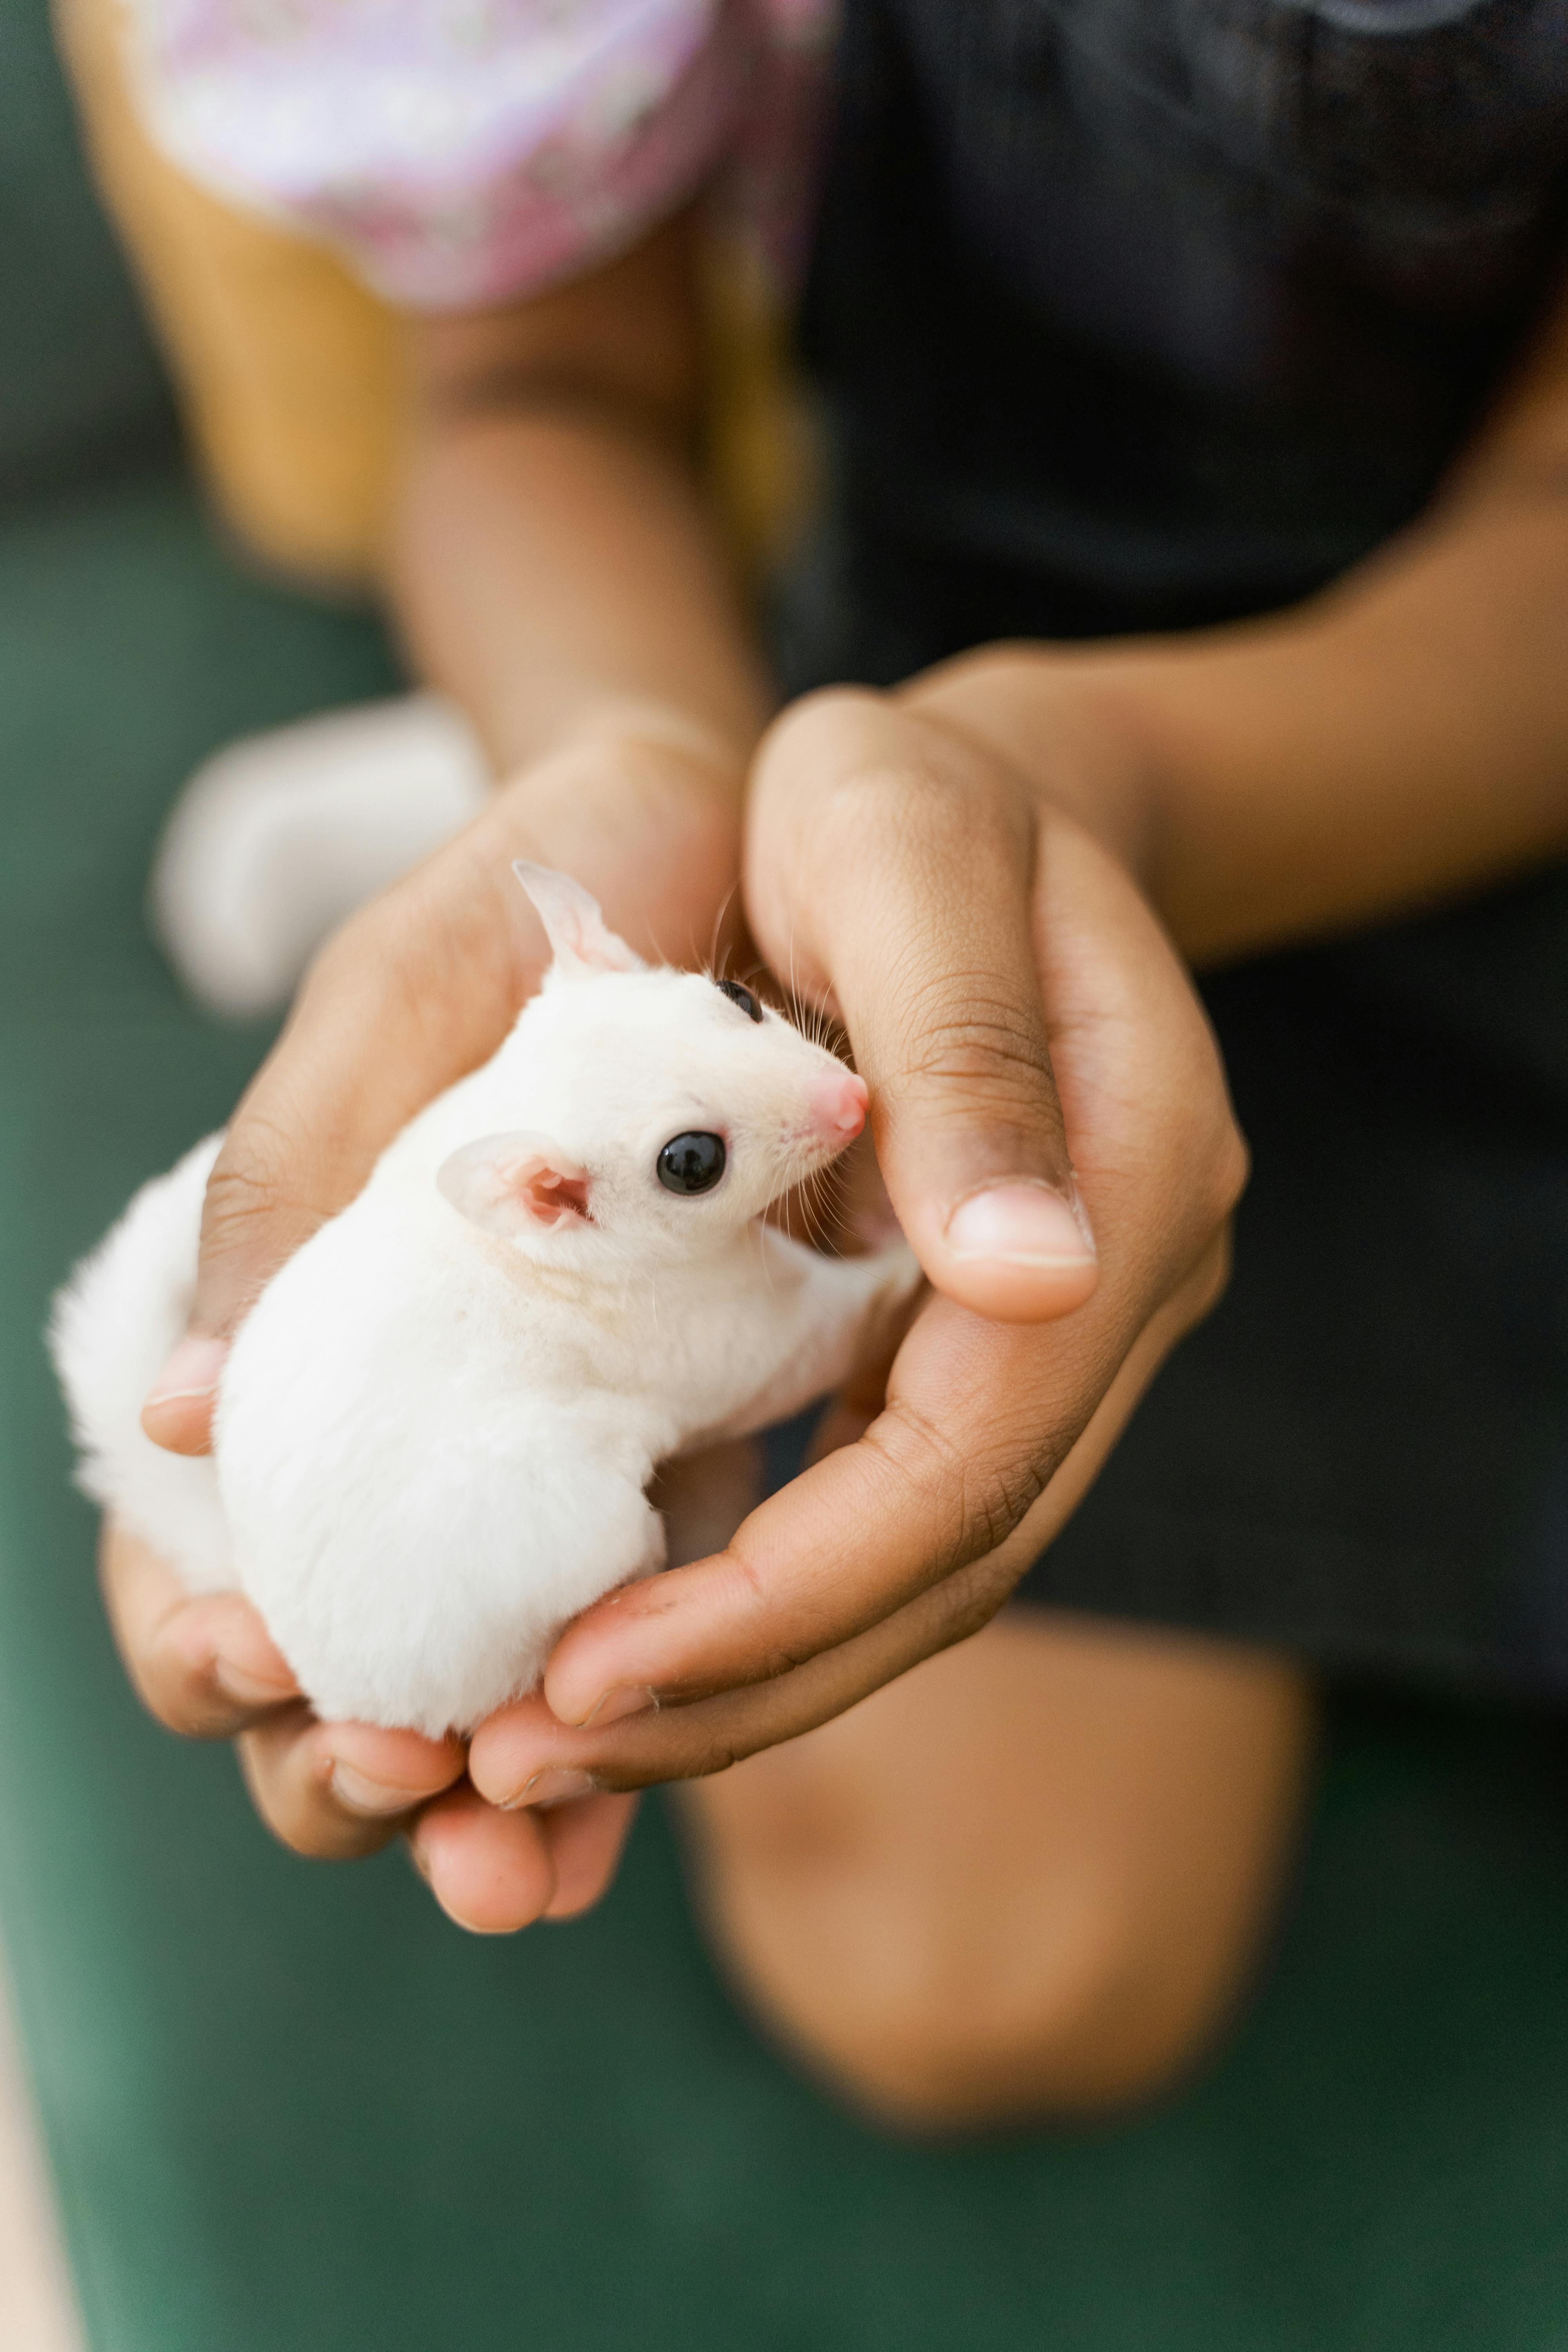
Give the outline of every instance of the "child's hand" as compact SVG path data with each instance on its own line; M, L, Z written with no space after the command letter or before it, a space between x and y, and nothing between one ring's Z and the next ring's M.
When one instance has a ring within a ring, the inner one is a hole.
M193 1328L147 1403L148 1433L177 1452L207 1451L214 1393L228 1339L271 1272L361 1188L381 1150L423 1104L495 1051L542 973L542 937L510 866L521 855L570 869L596 893L615 926L648 954L699 961L722 944L721 924L737 925L740 779L719 754L650 720L574 741L502 790L483 817L403 883L355 916L327 946L306 982L286 1031L237 1108L208 1192ZM410 1823L416 1858L451 1914L474 1927L515 1927L538 1916L565 1916L603 1891L635 1803L615 1796L551 1815L495 1812L464 1785L461 1744L314 1719L255 1612L237 1594L194 1600L142 1544L109 1526L101 1561L108 1609L131 1676L153 1714L172 1729L199 1737L237 1737L250 1793L269 1827L297 1851L330 1858L372 1852Z
M870 1089L876 1146L893 1203L934 1287L893 1363L884 1406L869 1428L753 1512L722 1554L606 1598L566 1631L538 1696L501 1712L475 1735L472 1782L497 1804L698 1775L809 1728L985 1622L1081 1496L1156 1367L1224 1286L1229 1221L1247 1165L1212 1037L1188 977L1119 860L968 734L905 703L840 692L799 707L777 724L759 760L746 861L752 927L770 961L843 1017ZM1074 1174L1098 1257L1066 1202Z
M265 1282L318 1226L356 1195L383 1148L433 1097L494 1053L542 975L542 932L510 869L519 856L569 870L598 897L611 923L639 950L679 962L714 953L726 916L739 929L740 780L716 750L628 720L625 730L575 740L501 789L484 816L338 929L307 975L283 1034L238 1105L207 1190L192 1330L147 1400L147 1433L175 1452L207 1451L213 1395L226 1343Z

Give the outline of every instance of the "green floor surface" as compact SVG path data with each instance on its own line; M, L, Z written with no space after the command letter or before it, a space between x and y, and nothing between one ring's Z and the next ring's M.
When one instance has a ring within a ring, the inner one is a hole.
M763 2048L724 2000L692 1933L663 1818L648 1807L618 1886L594 1917L501 1943L472 1941L444 1923L398 1853L354 1868L313 1867L274 1848L250 1814L228 1752L179 1745L142 1718L112 1660L91 1581L92 1517L68 1489L62 1418L37 1338L50 1288L139 1181L224 1114L263 1040L208 1024L185 1007L143 936L137 902L161 809L192 761L231 732L385 687L392 668L374 629L268 591L228 566L172 477L16 516L0 531L0 1912L93 2352L393 2352L451 2345L663 2352L1563 2352L1568 2341L1568 1797L1555 1730L1433 1710L1341 1709L1300 1896L1269 1980L1224 2060L1193 2093L1131 2125L937 2151L893 2144L837 2114Z

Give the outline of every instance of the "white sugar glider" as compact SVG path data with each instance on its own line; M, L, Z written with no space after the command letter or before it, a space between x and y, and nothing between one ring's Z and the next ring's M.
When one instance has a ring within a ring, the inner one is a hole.
M212 1457L178 1457L151 1444L139 1424L142 1399L184 1327L193 1291L203 1190L221 1139L211 1138L144 1189L57 1300L50 1339L80 1448L79 1484L174 1565L193 1593L239 1589L253 1601L319 1714L438 1734L466 1730L536 1682L563 1624L612 1587L663 1565L664 1529L645 1492L660 1460L785 1418L838 1383L873 1326L912 1292L920 1269L902 1243L855 1260L824 1257L763 1222L769 1204L837 1156L862 1129L868 1092L861 1079L740 985L643 962L606 928L593 898L563 874L518 866L554 951L543 985L493 1058L426 1107L384 1152L359 1198L321 1227L272 1278L238 1331L220 1381Z

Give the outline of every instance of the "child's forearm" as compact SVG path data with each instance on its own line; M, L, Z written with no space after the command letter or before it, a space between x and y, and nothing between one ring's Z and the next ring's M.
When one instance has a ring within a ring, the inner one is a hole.
M397 612L419 671L454 695L473 716L502 774L539 758L570 736L624 712L658 714L743 763L767 711L763 679L742 627L737 598L695 493L676 457L605 418L499 408L433 423L410 465L397 575Z
M1160 801L1152 833L1150 886L1189 955L1209 959L1370 919L1505 877L1568 848L1568 478L1431 524L1299 617L1181 653L1127 660L1128 719L1147 748Z
M475 719L501 774L520 769L576 736L624 725L658 730L739 775L767 712L767 687L745 625L742 603L689 460L698 425L699 358L685 228L676 223L637 252L592 278L507 312L426 323L412 331L413 407L409 453L389 576L392 603L418 670L458 698Z
M1214 960L1418 905L1568 851L1568 333L1559 321L1505 411L1475 446L1431 515L1327 593L1291 613L1236 627L1081 651L1001 647L936 674L915 695L994 741L1115 845L1142 877L1188 956Z

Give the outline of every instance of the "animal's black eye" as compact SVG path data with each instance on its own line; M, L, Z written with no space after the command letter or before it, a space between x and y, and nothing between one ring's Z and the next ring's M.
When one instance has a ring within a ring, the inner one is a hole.
M688 1195L703 1193L712 1189L722 1177L726 1164L726 1148L723 1139L716 1133L700 1131L679 1134L667 1142L658 1154L656 1171L662 1186L672 1192Z
M753 993L741 983L727 979L716 982L719 991L743 1011L753 1023L761 1024L763 1018L762 1006Z

